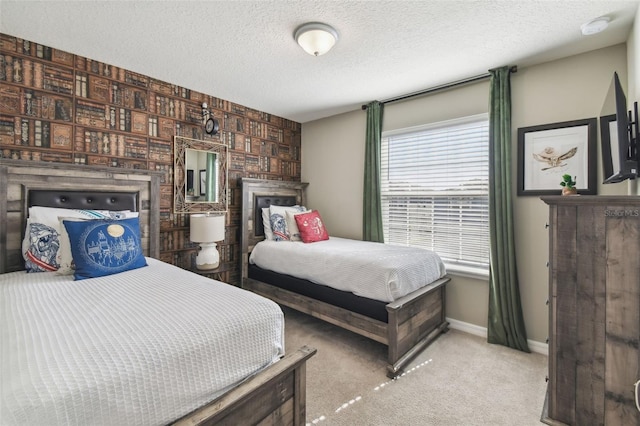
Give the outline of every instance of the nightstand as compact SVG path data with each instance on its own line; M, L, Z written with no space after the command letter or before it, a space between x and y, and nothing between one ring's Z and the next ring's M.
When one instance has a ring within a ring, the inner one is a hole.
M192 272L223 282L223 278L222 274L230 270L231 269L228 264L221 264L218 268L207 270L200 270L194 265L187 269Z

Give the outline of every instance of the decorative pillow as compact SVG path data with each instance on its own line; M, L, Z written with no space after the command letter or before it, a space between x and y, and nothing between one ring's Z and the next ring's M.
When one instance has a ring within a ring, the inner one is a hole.
M68 234L62 222L65 220L76 221L94 220L92 219L82 218L64 217L60 216L58 218L60 225L60 239L59 254L58 258L59 262L59 267L56 273L60 275L72 275L75 268ZM104 219L110 218L116 220L127 218L139 218L139 213L126 210L124 211L105 211L101 212Z
M270 222L270 208L268 207L264 207L266 208L262 208L262 219L263 223L264 235L266 240L273 240L274 238Z
M59 234L54 228L41 223L31 223L27 225L28 233L25 237L25 241L27 241L26 250L23 249L26 269L29 272L45 272L56 271L59 267L59 263L57 259L60 243ZM26 247L23 240L23 248Z
M312 212L297 214L294 217L299 229L301 238L304 243L310 243L330 239L327 231L317 210L310 211Z
M62 220L68 234L75 267L74 278L79 280L110 275L147 266L142 250L138 217L118 220L95 220L78 222Z
M92 219L104 217L106 212L93 210L71 209L67 209L35 206L29 208L29 215L22 245L22 251L26 269L29 272L37 272L54 271L58 269L61 261L60 256L60 247L61 239L60 235L62 226L59 222L58 216L63 215L70 217L79 218Z
M286 211L298 212L302 212L306 211L306 207L297 205L293 206L284 206L270 205L270 223L273 235L275 241L290 241L290 234L287 226L286 217Z

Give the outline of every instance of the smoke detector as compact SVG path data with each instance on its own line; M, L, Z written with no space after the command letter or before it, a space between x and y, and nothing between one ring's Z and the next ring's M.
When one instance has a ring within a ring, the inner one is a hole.
M610 18L606 16L603 16L590 21L585 23L581 25L581 31L584 36L596 34L603 31L607 28L610 21Z

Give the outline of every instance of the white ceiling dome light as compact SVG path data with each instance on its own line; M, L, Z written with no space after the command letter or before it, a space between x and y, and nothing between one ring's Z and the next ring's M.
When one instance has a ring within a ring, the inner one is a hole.
M334 46L338 39L338 34L336 30L327 24L316 22L312 22L304 24L297 28L294 34L294 38L299 45L308 53L315 56L319 56L325 54Z
M583 35L591 35L599 33L603 31L607 28L610 21L610 17L604 16L592 20L581 25L581 31Z

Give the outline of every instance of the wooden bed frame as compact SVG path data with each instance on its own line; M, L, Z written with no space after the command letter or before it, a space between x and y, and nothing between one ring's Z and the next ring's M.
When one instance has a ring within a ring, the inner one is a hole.
M64 164L0 159L0 186L3 192L0 197L0 273L23 270L24 266L21 253L21 243L24 232L29 200L38 193L44 197L44 204L57 207L104 209L106 205L113 210L125 208L139 211L141 231L145 255L159 258L159 216L160 172L79 166ZM253 376L210 403L177 420L175 424L184 425L223 424L304 425L306 420L306 361L316 353L315 349L304 346Z
M392 378L397 377L415 356L442 333L448 331L448 323L445 318L445 286L450 279L446 276L387 305L388 319L387 323L357 313L250 278L248 272L248 258L255 244L264 239L263 234L258 230L262 227L256 208L258 200L262 201L267 197L279 198L284 197L294 197L297 204L306 205L305 189L308 184L304 183L242 178L242 198L243 206L242 229L242 283L243 287L269 298L281 304L321 319L384 344L388 346L388 358L387 375Z

